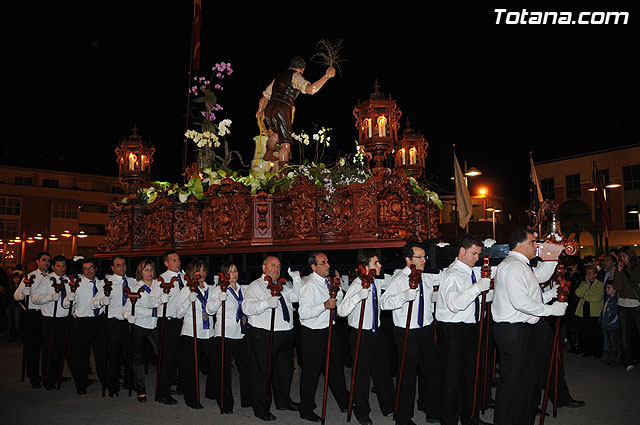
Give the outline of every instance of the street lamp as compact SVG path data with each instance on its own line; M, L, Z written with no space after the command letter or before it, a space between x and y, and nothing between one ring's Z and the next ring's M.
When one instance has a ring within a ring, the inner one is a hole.
M496 240L496 236L495 223L496 225L495 217L496 219L495 214L501 212L501 210L493 207L489 207L485 208L485 211L488 211L492 213L492 221L493 235L493 239Z
M639 228L640 230L640 209L639 209L637 207L627 212L631 214L636 214L638 217L638 222Z

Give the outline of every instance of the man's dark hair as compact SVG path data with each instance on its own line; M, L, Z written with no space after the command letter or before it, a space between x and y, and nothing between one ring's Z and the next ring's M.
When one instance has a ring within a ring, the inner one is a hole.
M403 256L404 258L408 258L410 259L413 257L414 253L413 248L422 248L419 244L415 243L407 243L403 248L403 252L402 250Z
M317 251L313 251L315 252L311 252L308 257L308 264L309 266L313 265L317 265L317 256L324 253Z
M589 263L593 261L595 261L595 257L592 255L585 255L587 256L583 257L583 263Z
M96 265L94 260L89 258L87 259L83 259L81 263L82 267L83 266L86 264L93 264L94 266Z
M475 245L481 248L483 247L483 242L478 238L470 234L465 234L459 242L458 247L459 248L469 249L470 248Z
M59 262L63 262L66 263L66 258L62 255L56 255L52 260L52 264L54 265Z
M371 250L366 250L364 251L359 253L356 260L356 263L359 267L360 265L364 266L368 266L370 259L377 255L375 251Z
M165 252L163 255L163 261L168 261L168 256L174 254L178 254L177 251L171 249L166 251Z
M117 259L121 259L125 261L126 263L126 258L124 256L120 255L115 255L111 260L111 265L112 267L115 263L116 258Z
M535 234L530 230L526 229L522 228L523 229L517 229L512 232L509 238L509 246L510 250L515 249L518 243L524 243L527 239L529 234Z
M51 258L51 256L48 252L42 251L43 252L39 252L36 256L35 259L39 261L42 257L43 256L45 255Z
M305 69L306 67L306 62L304 58L300 56L295 56L291 59L290 64L291 69L292 68L299 69Z

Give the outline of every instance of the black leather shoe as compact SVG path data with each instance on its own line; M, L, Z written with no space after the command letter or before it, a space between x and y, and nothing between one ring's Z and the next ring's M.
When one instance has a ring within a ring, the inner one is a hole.
M578 408L583 407L585 406L585 402L580 400L575 400L571 398L570 398L569 402L563 405L562 407Z
M87 393L86 388L78 388L77 391L77 395L86 395Z
M109 397L112 398L117 398L119 397L119 393L116 391L117 392L113 392L109 391Z
M204 406L200 403L194 402L193 403L185 402L185 404L189 407L193 409L202 409L203 407Z
M31 385L32 390L33 389L37 389L41 388L41 384L37 382L33 383Z
M298 404L293 402L291 404L279 406L276 407L276 410L285 411L298 411Z
M435 423L440 424L441 422L441 418L437 416L431 416L427 414L425 414L426 422L429 423Z
M264 414L259 414L255 413L254 416L264 421L272 421L276 420L276 417L272 414L269 412L268 412Z
M162 397L157 401L160 403L167 405L172 405L177 404L177 400L170 396L165 396L167 397Z
M368 416L367 416L360 418L356 418L359 424L364 425L370 425L373 423L370 417Z
M138 402L139 402L143 403L147 401L147 399L146 395L142 394L141 395L137 395L137 398Z
M231 408L226 408L228 409L221 410L221 414L231 414L233 413L233 409Z
M313 411L308 414L306 414L301 412L300 414L300 418L306 420L313 422L319 422L321 421L321 417L316 414Z

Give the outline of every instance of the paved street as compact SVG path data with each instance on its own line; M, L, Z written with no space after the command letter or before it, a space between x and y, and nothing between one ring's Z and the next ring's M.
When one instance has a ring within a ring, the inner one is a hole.
M126 390L121 391L119 399L102 398L99 384L90 385L87 395L77 396L72 381L64 382L60 391L32 390L28 382L20 383L20 363L22 344L17 342L0 342L0 417L3 424L110 424L125 425L142 423L165 424L262 424L263 422L255 418L251 409L236 407L233 415L221 415L214 401L203 399L204 410L194 410L185 406L182 397L178 397L179 405L167 406L150 401L145 404L138 403L135 396L128 398ZM623 367L608 366L593 358L584 358L578 355L565 354L567 374L567 379L573 398L586 401L586 406L578 409L560 408L557 418L548 417L544 423L551 425L594 425L609 424L616 425L637 424L640 420L640 365L628 373ZM333 398L329 397L326 424L346 424L346 414L341 414ZM272 409L278 424L298 424L303 423L296 412L282 412ZM393 424L392 418L381 417L374 393L371 397L372 410L371 417L375 424ZM147 387L152 391L155 380L155 367L151 365L147 379ZM298 400L299 369L295 371L292 398ZM234 369L234 397L239 401L237 373ZM420 411L413 419L418 424L426 424L425 419ZM316 402L321 406L322 388L319 382ZM492 423L493 415L490 409L482 419ZM201 385L204 392L204 382L201 378ZM357 424L354 417L350 423ZM68 369L64 376L70 376ZM319 407L315 412L322 413Z

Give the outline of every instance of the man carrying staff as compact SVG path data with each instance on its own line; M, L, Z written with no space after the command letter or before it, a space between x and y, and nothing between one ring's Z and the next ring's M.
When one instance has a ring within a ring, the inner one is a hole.
M108 298L104 293L104 280L100 281L91 305L95 309L110 305L107 320L107 332L108 344L106 378L109 397L116 399L119 395L123 353L127 348L129 324L123 315L123 308L128 300L123 288L132 286L136 282L134 278L126 276L127 268L126 260L123 256L117 255L112 258L111 267L113 274L104 277L112 283L112 292Z
M481 293L489 289L490 279L477 277L472 268L478 260L483 243L479 240L467 234L460 242L458 256L450 266L443 272L437 297L436 318L443 365L442 400L443 408L442 425L457 425L459 417L464 425L471 423L476 358L480 316L481 312Z
M384 335L380 329L380 307L381 281L374 281L368 289L363 289L359 276L351 284L343 300L336 310L340 316L348 316L348 324L352 328L350 340L355 365L355 355L357 332L360 322L361 302L365 303L360 345L358 356L354 393L355 415L360 424L371 424L369 399L370 385L370 377L372 378L381 411L384 416L392 416L394 408L394 385L390 369L390 363ZM368 274L370 270L375 270L375 275L380 274L382 266L377 255L372 251L366 251L358 255L357 260L358 266L364 266Z
M495 292L492 309L494 338L500 353L500 377L496 395L494 425L523 424L533 424L536 416L536 407L540 389L537 362L535 351L536 344L534 326L542 316L563 316L567 308L567 303L557 301L550 305L545 305L539 284L550 279L556 269L558 252L548 255L545 248L540 256L549 261L540 261L534 269L529 261L536 257L538 245L532 231L520 228L512 233L509 240L510 252L506 259L501 262L496 271L495 282Z
M270 291L267 287L265 276L269 276L274 283L279 279L281 266L279 258L272 256L267 256L263 262L261 276L250 284L246 291L242 309L247 316L249 326L247 332L248 343L250 348L249 361L251 366L252 384L252 403L255 416L265 421L272 421L277 418L270 412L271 396L265 401L265 392L267 381L267 374L271 372L271 388L268 390L273 392L273 399L278 410L298 411L297 404L292 401L290 397L291 380L293 375L293 353L294 343L292 302L297 302L298 298L293 290L284 287L279 296L272 296ZM271 357L272 363L272 370L268 372L269 342L271 327L271 311L275 309L274 333Z
M299 93L314 95L330 78L336 75L334 67L329 67L324 76L312 84L302 76L306 66L305 60L301 56L296 56L291 59L289 69L278 74L262 94L256 114L260 128L263 128L262 122L264 118L271 133L270 134L263 160L268 161L279 161L280 168L288 162L291 141L292 125L295 110L294 102ZM277 157L274 153L277 141L280 141L280 150Z
M40 306L42 315L42 326L43 348L41 369L44 377L43 384L46 390L54 389L54 383L61 381L61 362L65 362L62 356L66 323L69 312L67 302L65 307L65 299L71 292L66 274L67 266L65 256L57 255L53 260L53 272L42 278L32 289L32 299L35 304ZM56 292L52 285L51 277L58 283L65 282L60 292Z
M416 380L418 373L424 383L436 381L434 377L440 370L434 370L434 365L431 361L437 358L434 354L436 349L433 334L433 317L431 300L433 289L431 285L421 281L417 289L411 289L409 285L410 266L415 266L417 271L423 271L426 263L425 251L416 244L407 244L403 249L406 267L395 274L392 278L387 289L380 299L382 310L392 310L393 314L394 327L393 331L399 358L401 359L405 340L409 302L414 301L411 313L402 381L396 415L396 425L411 425L415 406ZM429 413L434 414L439 403L438 397L429 397L426 402L434 404L427 407ZM430 389L424 388L431 393Z
M315 395L320 375L325 367L327 350L329 321L335 319L335 308L342 301L343 293L339 291L336 298L330 298L328 277L330 272L330 265L327 257L324 253L312 252L307 259L312 272L305 280L299 290L299 311L301 326L301 332L302 352L304 365L300 382L300 418L315 422L320 421L320 417L313 411L316 407ZM334 332L331 340L328 384L341 411L346 412L348 405L348 394L345 383L343 362L338 339Z
M42 343L42 316L40 306L33 302L33 298L31 297L26 314L27 316L27 331L25 336L26 352L26 373L30 380L32 389L41 388L42 377L40 373L40 355ZM23 279L14 294L15 301L23 301L26 297L31 295L31 291L40 284L40 281L45 279L49 273L51 258L50 254L46 252L40 252L36 258L37 269L29 274L29 279L33 281L32 287L27 287Z

